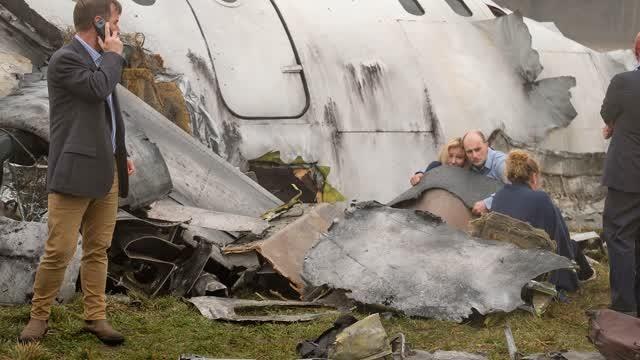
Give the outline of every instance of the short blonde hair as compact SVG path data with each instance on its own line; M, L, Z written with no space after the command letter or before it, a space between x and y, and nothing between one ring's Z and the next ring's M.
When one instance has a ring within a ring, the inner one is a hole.
M522 150L512 150L508 155L506 162L506 178L512 183L528 183L532 175L540 173L540 165L530 154Z
M438 161L439 160L442 164L447 164L449 159L449 150L452 148L458 148L462 149L464 154L464 148L463 144L462 139L458 137L459 138L454 138L450 140L447 144L443 146L440 152Z

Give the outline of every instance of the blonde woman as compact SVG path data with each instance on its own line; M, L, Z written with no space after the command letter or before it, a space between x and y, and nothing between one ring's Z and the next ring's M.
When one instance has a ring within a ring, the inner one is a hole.
M433 169L442 165L461 167L461 168L467 166L467 160L461 138L455 138L451 140L441 149L438 161L434 161L423 171L418 171L411 177L410 182L412 186L418 185L425 173Z
M507 179L512 183L506 185L494 195L492 211L498 212L528 223L532 226L544 230L557 244L558 254L576 261L581 268L577 276L575 272L568 270L558 270L553 273L550 280L559 290L574 291L579 287L579 280L587 280L593 278L595 274L578 245L570 237L568 229L560 211L554 204L548 194L541 190L542 185L541 170L537 161L525 151L515 150L509 153L506 162L505 170Z

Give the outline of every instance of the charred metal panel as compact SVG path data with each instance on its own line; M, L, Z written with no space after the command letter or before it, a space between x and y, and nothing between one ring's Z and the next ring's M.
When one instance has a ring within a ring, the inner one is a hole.
M394 209L373 203L363 203L358 205L307 253L304 266L303 278L315 286L327 285L333 288L351 291L347 295L358 302L386 306L403 312L407 315L457 321L467 318L474 309L483 314L499 311L511 312L524 303L521 297L521 288L538 275L554 270L573 267L573 263L568 259L543 250L522 250L512 245L473 238L461 231L450 228L439 219L428 213Z
M419 184L411 188L388 203L387 205L392 207L401 206L401 203L419 198L421 194L430 189L444 189L460 198L468 208L472 208L476 202L484 199L501 189L503 185L499 182L495 180L468 170L455 167L445 166L440 166L426 173Z

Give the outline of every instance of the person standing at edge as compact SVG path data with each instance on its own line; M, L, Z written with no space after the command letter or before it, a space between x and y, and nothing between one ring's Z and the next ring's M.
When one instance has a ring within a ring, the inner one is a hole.
M116 0L78 0L75 6L73 16L77 33L70 44L56 51L50 59L47 75L50 107L50 137L47 181L48 195L48 223L49 235L45 245L45 251L36 274L30 319L19 338L21 342L39 341L47 332L51 306L60 288L68 263L75 253L79 231L83 235L81 269L80 273L84 304L85 331L93 333L103 342L110 345L122 344L124 337L112 328L106 319L105 291L107 268L107 252L112 240L118 205L118 195L125 198L128 193L128 177L135 172L133 162L127 159L124 126L115 89L120 80L123 64L123 44L119 38L119 20L123 6ZM104 19L104 39L97 33Z
M490 148L485 136L481 131L475 130L466 133L462 139L467 159L471 164L470 170L498 181L502 183L508 183L505 179L505 165L506 155L502 152ZM483 215L491 210L493 195L485 199L477 202L472 209L473 215Z
M638 307L640 303L640 151L640 106L637 99L640 98L640 70L620 73L614 76L609 85L601 110L601 115L605 123L603 130L603 137L611 140L606 156L602 184L608 188L603 215L603 236L608 248L610 268L611 309L629 314L638 315ZM635 50L636 58L640 61L640 33L636 39Z

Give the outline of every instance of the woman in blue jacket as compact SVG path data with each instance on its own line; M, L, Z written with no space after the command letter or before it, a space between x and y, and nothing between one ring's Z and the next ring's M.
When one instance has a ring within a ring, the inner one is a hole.
M540 167L536 160L523 150L514 150L509 153L505 168L507 178L511 183L504 186L501 190L497 192L493 200L492 210L528 223L534 227L544 230L552 240L556 241L559 255L575 260L580 267L579 275L569 270L560 270L553 272L550 280L559 290L574 291L579 287L579 280L591 279L595 274L578 245L570 237L568 229L560 211L554 204L548 194L539 190L542 186Z

